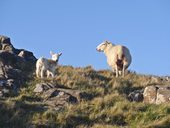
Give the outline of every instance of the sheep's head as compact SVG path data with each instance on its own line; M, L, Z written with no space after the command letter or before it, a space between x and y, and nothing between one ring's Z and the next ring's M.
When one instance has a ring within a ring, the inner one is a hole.
M63 53L57 53L59 54L54 53L51 51L50 50L51 57L52 55L52 60L58 62L59 58L62 54Z
M108 46L112 46L113 44L109 41L105 41L103 42L97 46L96 50L100 52L104 52L104 51Z

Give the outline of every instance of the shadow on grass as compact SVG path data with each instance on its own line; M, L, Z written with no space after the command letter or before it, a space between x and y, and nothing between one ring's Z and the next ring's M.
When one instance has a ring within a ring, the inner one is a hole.
M29 104L22 101L12 101L8 102L0 101L0 126L1 128L5 128L24 127L28 126L31 122L33 114L37 113L41 113L41 112L45 111L44 106L40 104Z

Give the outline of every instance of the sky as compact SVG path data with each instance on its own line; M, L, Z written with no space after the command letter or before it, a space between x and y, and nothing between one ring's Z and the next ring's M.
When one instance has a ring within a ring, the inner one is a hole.
M132 62L129 68L129 70L142 74L157 75L170 75L170 0L0 0L0 35L4 35L10 37L11 41L15 48L22 48L33 52L36 58L42 57L50 58L50 51L63 53L59 61L59 64L64 65L71 65L75 67L83 67L91 65L95 70L110 69L107 64L105 55L96 51L96 46L105 40L108 40L115 44L122 44L129 48L132 55Z

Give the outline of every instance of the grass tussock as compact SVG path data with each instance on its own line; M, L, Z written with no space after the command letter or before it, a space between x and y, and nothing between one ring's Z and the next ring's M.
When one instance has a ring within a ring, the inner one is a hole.
M160 85L167 84L167 81L160 80L157 81L153 80L151 76L142 75L133 73L129 73L123 78L115 78L115 74L108 70L104 70L96 71L90 66L82 68L75 68L71 66L60 66L57 71L57 76L53 79L46 79L42 80L35 78L25 82L25 85L21 88L18 96L14 97L10 97L6 99L0 99L0 127L55 127L68 128L72 127L79 128L87 128L91 127L96 128L117 128L121 127L128 128L134 128L138 127L143 128L163 128L169 127L170 123L170 105L166 104L160 105L153 105L128 101L126 97L130 92L136 90L141 89L149 85L160 84ZM84 96L79 104L68 104L65 108L60 111L56 111L47 109L40 96L32 92L36 84L41 82L49 82L56 85L60 87L80 90L80 91L84 92Z

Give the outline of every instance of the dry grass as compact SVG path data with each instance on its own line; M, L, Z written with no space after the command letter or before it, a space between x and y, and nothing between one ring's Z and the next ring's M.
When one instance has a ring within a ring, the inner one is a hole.
M142 75L133 73L128 73L125 78L115 78L115 74L110 71L106 70L95 71L90 65L84 68L75 68L71 66L60 66L57 71L58 75L54 80L50 79L44 79L43 81L52 83L62 87L74 89L78 89L86 94L80 103L74 105L70 104L64 109L60 111L45 109L45 105L41 102L42 100L39 96L34 94L33 91L36 83L43 82L36 78L26 82L25 86L21 90L18 96L0 100L0 127L26 127L30 126L41 127L54 127L68 128L72 127L83 128L87 128L91 127L96 128L117 128L121 127L128 128L134 128L138 127L143 128L147 127L148 128L168 128L170 124L170 105L166 104L162 105L152 105L141 103L134 102L130 102L126 99L126 95L132 91L137 89L141 89L149 85L160 84L169 84L163 80L157 81L153 80L151 76Z

